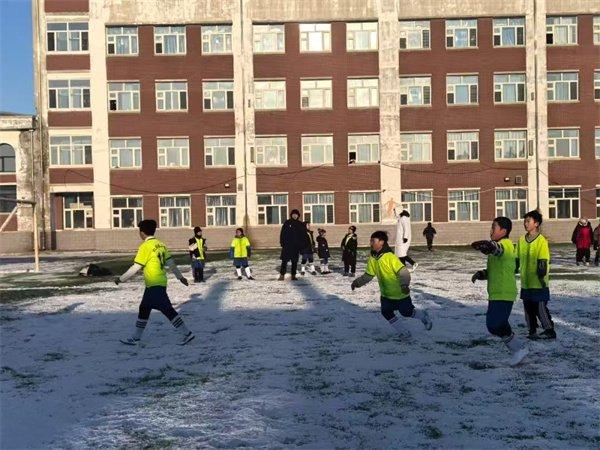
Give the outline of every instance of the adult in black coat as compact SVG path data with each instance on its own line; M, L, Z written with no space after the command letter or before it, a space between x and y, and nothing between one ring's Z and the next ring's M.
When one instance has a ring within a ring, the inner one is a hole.
M356 227L352 225L349 227L348 232L344 237L341 242L342 256L342 260L344 264L344 276L354 277L356 269L357 249L357 242Z
M281 256L281 263L279 280L283 282L286 271L288 262L291 262L291 270L292 280L296 280L297 265L300 252L305 243L306 237L306 227L305 223L299 220L300 214L298 210L294 208L290 215L290 219L286 220L282 226L280 234Z

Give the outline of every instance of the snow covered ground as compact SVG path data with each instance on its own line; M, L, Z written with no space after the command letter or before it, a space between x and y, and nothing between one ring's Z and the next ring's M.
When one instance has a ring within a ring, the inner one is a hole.
M43 261L43 275L21 274L32 265L19 258L0 258L1 389L0 406L0 448L78 448L87 447L178 448L359 449L424 448L598 448L600 444L599 348L600 268L574 266L571 247L554 247L551 309L559 338L554 342L528 342L532 353L524 365L515 369L507 367L508 352L485 329L485 284L472 285L470 275L484 266L484 257L473 251L442 247L432 254L417 250L412 255L422 264L413 276L412 295L415 305L429 308L434 320L434 328L427 333L418 321L404 319L413 336L408 342L396 337L380 315L377 282L352 293L348 279L337 273L327 276L306 276L298 283L275 281L277 261L268 253L257 255L253 265L256 281L236 280L228 261L209 263L207 283L185 287L171 277L169 288L171 300L198 337L186 347L176 345L177 335L159 312L153 312L141 348L126 347L117 340L131 334L143 288L140 277L118 287L108 281L73 286L71 275L87 260L103 260L100 255ZM526 335L521 303L517 301L510 321L519 335Z

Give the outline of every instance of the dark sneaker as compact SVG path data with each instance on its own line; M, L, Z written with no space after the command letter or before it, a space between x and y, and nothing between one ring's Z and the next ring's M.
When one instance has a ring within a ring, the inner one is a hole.
M344 276L346 277L350 275L349 274L348 272L344 272L343 275Z
M195 335L191 332L184 337L182 339L178 344L179 345L185 345L189 342L195 338Z
M285 278L284 275L280 275L278 278L278 281L284 281Z
M238 280L242 280L243 277L242 276L238 276Z
M254 279L251 275L250 277L249 275L248 280L254 280Z
M539 338L542 339L556 339L556 333L554 329L548 329L539 334Z
M139 344L140 340L132 337L125 339L120 339L120 342L126 345L135 346L136 346Z
M533 340L538 340L539 338L538 333L537 335L536 331L530 331L527 336L528 339Z
M292 275L291 278L292 281L297 281L297 277L294 275Z

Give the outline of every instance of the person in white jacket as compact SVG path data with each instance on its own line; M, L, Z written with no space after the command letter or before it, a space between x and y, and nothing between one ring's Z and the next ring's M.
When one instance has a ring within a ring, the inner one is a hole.
M408 211L404 210L399 214L397 212L394 208L394 215L397 221L396 228L396 234L395 253L396 255L404 265L411 264L412 267L411 272L415 270L419 266L408 254L411 242L411 232L410 215Z

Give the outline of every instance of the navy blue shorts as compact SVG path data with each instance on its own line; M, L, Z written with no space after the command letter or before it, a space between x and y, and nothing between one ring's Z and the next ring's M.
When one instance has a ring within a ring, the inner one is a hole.
M544 301L546 302L550 300L549 287L543 288L521 289L520 298L525 301L530 301L537 302Z
M509 318L515 301L491 300L488 303L488 309L486 315L486 324L489 332L494 335L501 337L508 337L513 333L509 323Z
M153 308L160 311L170 320L176 317L177 313L174 309L167 294L166 287L160 286L152 286L145 289L139 309L139 318L147 321Z
M248 258L234 258L233 261L233 265L237 268L243 268L248 267Z
M387 321L394 317L395 317L394 311L398 311L402 316L407 317L412 317L415 308L413 304L410 296L400 300L394 299L390 299L382 296L380 299L381 301L381 313Z
M191 263L192 269L200 269L204 268L204 259L195 259L194 261L193 259Z

